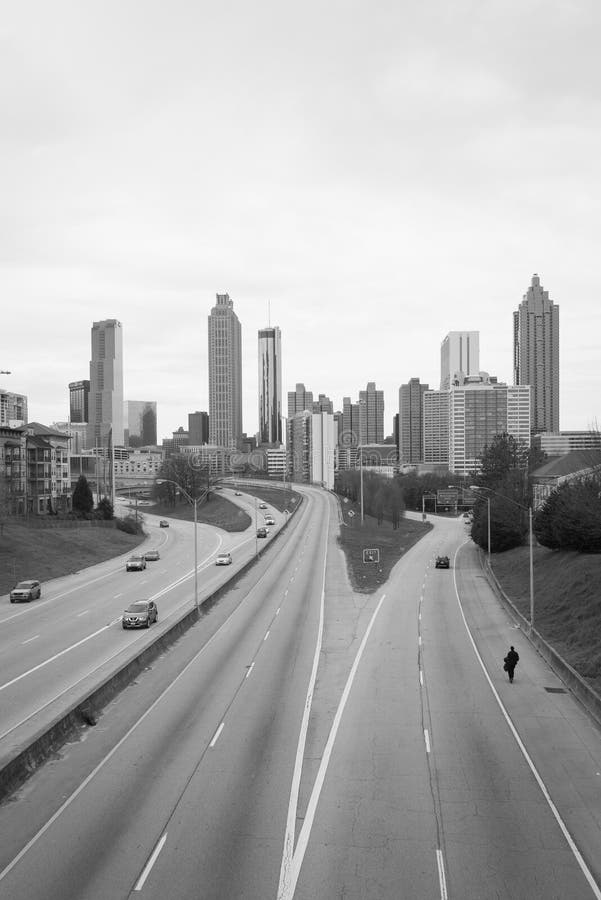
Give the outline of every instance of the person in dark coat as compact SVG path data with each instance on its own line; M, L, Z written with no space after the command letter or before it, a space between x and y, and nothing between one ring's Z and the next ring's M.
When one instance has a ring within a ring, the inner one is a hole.
M519 656L512 645L509 651L504 660L504 667L505 671L507 671L510 682L513 682L515 668L519 660Z

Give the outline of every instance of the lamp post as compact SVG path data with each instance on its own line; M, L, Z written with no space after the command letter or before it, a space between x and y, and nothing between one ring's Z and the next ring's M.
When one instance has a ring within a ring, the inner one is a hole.
M530 630L534 630L534 578L533 555L533 519L532 506L527 507L508 497L490 488L491 487L471 485L469 488L477 493L481 491L487 491L500 497L504 500L511 503L520 509L528 512L529 530L529 583L530 605ZM490 566L491 539L490 504L490 497L487 497L488 509L488 558Z
M192 498L188 492L178 483L170 479L157 479L155 484L172 483L194 507L194 592L195 608L198 613L199 609L198 598L198 556L197 533L197 512L198 498Z
M361 526L363 526L364 518L364 505L363 482L363 464L362 447L359 447L360 461L360 518Z

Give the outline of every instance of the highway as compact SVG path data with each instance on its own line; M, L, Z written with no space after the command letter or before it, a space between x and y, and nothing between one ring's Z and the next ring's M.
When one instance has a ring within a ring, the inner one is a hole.
M432 518L436 527L398 562L384 590L369 597L352 592L336 540L338 513L332 495L306 488L307 500L288 528L224 598L167 653L110 704L92 730L39 770L0 812L0 897L12 900L95 900L189 898L306 900L338 898L454 898L461 899L601 898L601 744L599 732L571 696L545 690L561 686L492 595L462 521ZM516 644L521 656L514 684L509 685L500 666L510 643ZM444 551L452 558L451 570L435 570L434 556Z

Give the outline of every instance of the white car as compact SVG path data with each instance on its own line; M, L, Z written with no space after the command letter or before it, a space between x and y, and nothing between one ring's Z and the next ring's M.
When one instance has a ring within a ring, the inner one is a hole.
M230 552L225 552L217 555L215 565L228 565L232 564L232 558Z

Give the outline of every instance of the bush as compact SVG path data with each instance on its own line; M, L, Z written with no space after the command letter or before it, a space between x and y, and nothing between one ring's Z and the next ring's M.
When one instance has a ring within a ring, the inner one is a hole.
M142 520L130 514L123 518L116 518L116 525L117 529L133 535L144 533Z
M539 543L552 549L573 550L583 553L601 553L601 480L596 476L574 482L565 483L552 493L535 517L534 530Z
M114 518L114 511L113 506L111 502L108 498L104 497L99 502L96 508L95 513L98 518L106 520L110 520Z

